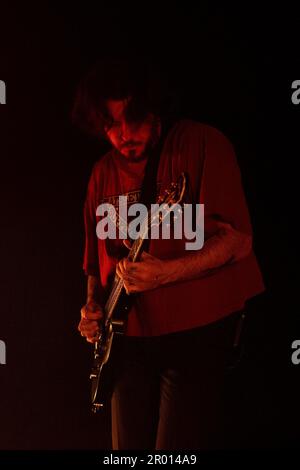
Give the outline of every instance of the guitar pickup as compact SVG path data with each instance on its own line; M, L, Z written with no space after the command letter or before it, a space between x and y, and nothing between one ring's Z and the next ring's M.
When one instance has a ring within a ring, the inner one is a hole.
M111 323L112 323L113 331L113 332L118 334L122 334L124 333L125 325L125 321L116 319L113 319Z

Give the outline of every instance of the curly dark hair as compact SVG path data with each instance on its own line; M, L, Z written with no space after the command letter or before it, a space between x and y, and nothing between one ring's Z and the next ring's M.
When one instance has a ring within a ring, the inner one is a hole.
M103 60L96 63L81 80L76 91L71 117L73 123L86 132L95 136L105 137L104 129L110 126L112 122L107 110L106 103L108 99L120 100L131 97L126 109L126 118L130 121L139 122L150 112L162 118L167 118L172 114L173 100L167 86L167 81L158 66L151 63L136 59L132 60L116 59L118 60Z

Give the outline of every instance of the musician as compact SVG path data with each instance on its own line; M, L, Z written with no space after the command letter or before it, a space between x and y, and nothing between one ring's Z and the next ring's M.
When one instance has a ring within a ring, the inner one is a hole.
M73 113L74 121L86 130L111 142L112 149L95 163L89 182L84 209L86 240L83 266L87 279L87 300L81 311L81 318L78 328L87 341L94 343L99 336L99 320L103 315L104 300L109 291L114 271L123 279L126 292L134 296L125 335L118 339L119 358L116 368L112 407L112 432L114 449L207 449L222 446L222 414L224 376L240 317L248 300L264 290L263 280L252 247L252 228L243 190L240 172L232 144L220 131L210 126L189 120L171 121L167 113L166 99L146 68L137 63L111 62L98 64L87 74L78 87ZM95 210L104 201L116 205L119 195L127 195L129 204L138 201L147 161L160 144L161 150L157 178L157 193L162 194L164 189L184 171L188 178L187 201L204 204L204 244L201 249L190 251L185 250L185 240L151 240L148 248L136 264L125 259L131 243L118 239L99 240L95 232L99 218Z

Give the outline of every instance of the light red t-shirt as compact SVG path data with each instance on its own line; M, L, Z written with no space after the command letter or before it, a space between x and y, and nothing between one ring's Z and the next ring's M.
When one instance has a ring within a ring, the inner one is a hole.
M245 233L253 234L248 210L242 186L240 172L232 145L221 132L210 126L187 120L182 120L175 124L167 134L161 155L157 178L157 183L161 193L183 172L187 173L189 185L185 202L203 203L205 218L205 240L217 231L214 221L219 220L230 223L233 228ZM188 329L208 324L244 307L246 300L256 295L264 290L264 283L253 251L249 256L237 262L225 265L198 279L178 283L138 294L129 315L128 321L127 334L137 336L155 336ZM96 233L96 225L100 219L96 214L97 206L105 201L116 206L119 195L127 195L128 205L138 202L146 161L130 162L113 149L98 161L94 166L88 187L84 210L86 241L83 267L86 274L99 276L102 290L107 294L114 274L116 263L128 253L121 240L98 240ZM174 240L150 240L149 253L163 259L173 258L186 255L185 240Z

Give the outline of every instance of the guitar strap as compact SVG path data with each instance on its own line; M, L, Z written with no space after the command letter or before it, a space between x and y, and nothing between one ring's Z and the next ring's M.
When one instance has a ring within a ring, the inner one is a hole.
M160 159L163 147L167 133L170 128L171 124L170 122L162 121L161 128L161 134L158 143L149 151L149 155L146 163L144 176L142 184L140 198L139 202L145 205L149 211L151 204L156 202L157 194L157 176ZM149 246L150 241L149 238L144 240L143 246L146 251Z

